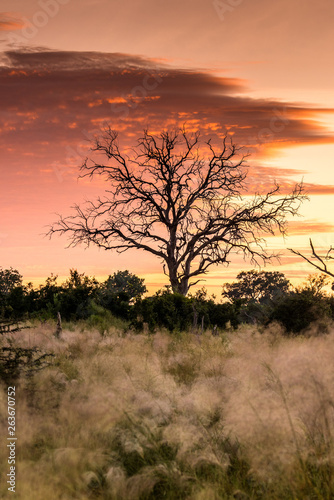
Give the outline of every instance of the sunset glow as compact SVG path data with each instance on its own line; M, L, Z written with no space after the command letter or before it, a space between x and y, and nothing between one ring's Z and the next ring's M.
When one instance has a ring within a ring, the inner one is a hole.
M299 216L291 222L287 238L268 238L268 247L282 252L281 263L277 262L269 269L278 269L296 284L314 270L286 249L293 248L307 252L310 236L318 249L325 249L334 243L334 223L332 214L334 197L334 94L332 89L334 70L330 59L334 41L333 20L334 4L328 0L320 0L316 3L307 0L268 2L261 0L234 2L205 2L198 0L164 3L151 0L117 2L105 0L3 0L0 16L0 148L1 152L0 267L18 269L26 280L37 284L53 273L64 279L71 267L101 279L116 271L128 269L146 280L149 291L154 291L168 283L159 261L142 252L134 251L121 254L99 251L95 248L66 248L66 238L46 239L47 226L57 219L57 214L70 215L72 206L104 193L105 183L101 180L78 179L79 167L89 152L91 141L108 125L119 133L119 143L124 148L133 147L145 128L154 133L184 125L188 131L200 130L204 139L211 139L217 146L226 133L249 154L248 192L265 192L277 181L285 194L297 183L303 180L310 201L303 203ZM251 267L237 254L229 266L213 267L202 285L218 295L224 282L232 280L240 270Z

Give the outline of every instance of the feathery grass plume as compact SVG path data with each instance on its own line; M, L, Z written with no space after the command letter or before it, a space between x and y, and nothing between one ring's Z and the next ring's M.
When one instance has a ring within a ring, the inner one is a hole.
M16 410L20 423L20 437L17 448L17 465L20 471L20 490L16 493L18 500L36 500L73 498L140 499L170 498L209 499L247 498L272 500L298 498L330 499L334 497L334 372L332 365L334 354L334 329L324 336L290 338L282 335L277 324L261 330L249 325L219 337L203 334L200 340L191 335L171 336L160 331L154 336L110 331L105 337L82 323L69 330L64 326L62 340L54 339L52 324L37 325L14 338L18 347L38 348L55 354L53 365L29 378L22 374ZM5 417L7 410L7 396L3 389L0 395L0 414ZM0 450L0 466L6 471L8 457L3 446ZM6 418L0 420L0 432L6 434ZM0 496L6 496L6 484L0 484ZM0 338L3 346L7 338Z

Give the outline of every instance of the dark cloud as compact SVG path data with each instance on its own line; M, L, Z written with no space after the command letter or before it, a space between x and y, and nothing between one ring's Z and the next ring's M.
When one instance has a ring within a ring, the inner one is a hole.
M157 60L124 54L110 54L90 52L68 52L36 49L7 51L2 58L0 69L0 145L3 151L3 158L22 165L22 158L33 155L36 165L54 161L63 163L76 162L85 152L87 141L107 123L120 132L122 142L130 143L147 127L153 132L159 132L162 128L174 127L185 123L189 130L200 129L205 138L212 137L214 142L228 132L233 136L235 141L253 152L273 145L282 146L295 144L333 142L333 137L318 120L318 114L333 111L308 107L304 105L272 100L248 98L245 82L231 78L219 77L209 72L173 68ZM261 170L253 170L253 181L259 188L260 182L272 184L273 178L290 176L287 171Z
M129 129L135 129L143 120L155 127L172 123L189 122L211 134L229 132L236 135L243 144L252 146L271 143L318 142L334 139L315 119L321 110L272 100L251 99L245 93L243 82L232 78L222 78L209 73L171 68L156 61L123 54L105 54L90 52L27 51L9 51L4 54L0 70L1 82L0 104L3 111L13 113L24 110L61 117L63 134L67 135L66 120L76 121L80 127L104 119L115 125L129 121Z
M53 72L58 70L63 71L69 70L73 73L79 70L87 71L88 70L103 70L105 73L111 70L130 69L136 70L142 68L151 68L156 65L155 61L146 59L141 57L118 53L81 52L63 51L57 51L45 49L39 50L26 48L21 50L16 50L6 51L3 55L3 61L6 62L8 68L13 68L25 70L46 71L44 70Z

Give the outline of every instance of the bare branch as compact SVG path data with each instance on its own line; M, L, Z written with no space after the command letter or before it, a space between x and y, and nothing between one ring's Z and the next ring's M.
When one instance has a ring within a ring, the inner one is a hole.
M302 185L298 184L290 195L281 197L279 186L275 185L266 194L258 194L250 201L242 198L242 194L247 191L246 184L247 173L246 156L228 137L224 138L219 149L214 147L211 140L201 143L199 133L188 134L184 127L178 131L165 131L156 137L145 130L130 156L120 150L117 133L109 128L105 130L101 138L97 138L92 148L92 156L84 161L81 167L81 177L103 176L106 182L105 196L89 202L82 208L76 205L74 215L60 218L49 230L49 237L57 233L69 235L71 245L95 245L102 249L123 252L133 248L149 252L161 260L164 272L169 277L173 291L185 294L194 283L188 281L207 272L211 265L229 264L229 257L234 252L240 252L255 263L271 260L277 255L266 253L264 236L278 232L285 236L287 227L286 215L297 215L300 203L305 199ZM101 163L101 154L106 161Z
M311 257L308 257L297 251L293 249L288 249L293 253L301 257L311 265L321 272L326 274L334 278L334 273L333 273L329 270L327 266L326 261L334 259L334 257L330 255L330 253L333 249L333 247L331 246L324 257L322 257L316 253L311 237L309 241L312 252ZM317 260L321 264L314 263L311 259L312 257Z

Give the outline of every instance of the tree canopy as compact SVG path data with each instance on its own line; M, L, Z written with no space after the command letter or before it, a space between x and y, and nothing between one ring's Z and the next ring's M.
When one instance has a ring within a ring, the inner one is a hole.
M19 271L12 268L6 269L0 268L0 296L6 297L14 288L22 285L22 276Z
M123 271L118 271L108 277L104 284L104 291L112 295L116 295L121 293L126 295L129 299L129 300L141 297L147 290L146 286L144 283L144 279L137 276L131 273L127 270Z
M241 299L247 302L251 301L261 303L272 300L278 296L288 292L290 283L283 273L276 271L263 271L252 270L248 271L242 271L237 276L238 281L230 284L225 284L223 290L222 295L232 301Z

